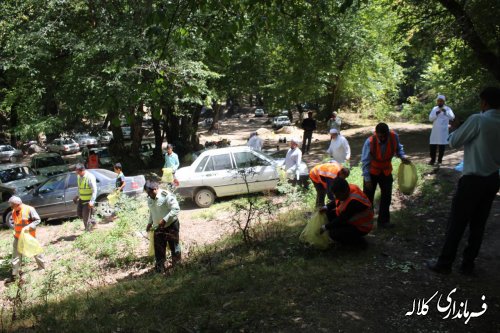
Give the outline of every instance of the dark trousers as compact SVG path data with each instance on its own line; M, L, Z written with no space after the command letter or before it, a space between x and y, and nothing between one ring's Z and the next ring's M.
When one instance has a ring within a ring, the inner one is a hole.
M304 131L303 138L302 152L305 153L309 151L311 143L313 131ZM307 147L306 144L306 140L307 142Z
M179 221L177 220L167 227L163 228L159 228L155 230L154 235L154 246L156 263L157 269L163 270L166 259L166 248L168 243L168 245L172 255L173 262L180 260L181 252L179 242Z
M431 159L430 163L434 164L436 160L436 156L437 148L439 147L438 163L442 163L442 161L444 154L446 145L444 145L430 144L430 155Z
M364 184L363 191L367 196L373 205L374 197L377 185L380 187L381 193L381 197L379 206L378 219L377 221L378 225L386 224L390 223L390 207L392 199L392 190L393 178L392 174L387 176L382 173L379 175L370 174L372 186L369 190Z
M357 228L350 224L344 223L339 224L334 224L332 229L327 230L329 231L329 235L331 239L338 242L342 244L359 245L365 242L364 237L367 233L360 232Z
M327 193L322 184L312 181L316 190L316 207L323 207L325 204L325 198Z
M492 204L500 187L500 179L497 171L491 175L486 177L469 175L465 175L460 178L452 203L444 245L438 261L439 266L450 267L455 259L459 243L468 224L469 226L469 233L468 242L463 254L463 266L473 266L480 249L484 232L486 222L490 212Z

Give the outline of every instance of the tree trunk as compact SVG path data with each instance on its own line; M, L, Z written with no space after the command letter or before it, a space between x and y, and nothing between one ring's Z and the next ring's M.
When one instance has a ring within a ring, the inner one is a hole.
M160 123L161 115L161 111L157 113L152 112L152 128L154 133L155 139L155 147L153 153L153 159L152 167L156 167L162 165L163 165L162 145L163 141L162 133Z
M10 113L10 143L13 147L17 147L17 138L15 128L17 127L18 123L18 116L16 103L13 104L11 108Z
M140 149L142 140L143 132L142 128L143 112L143 103L140 103L138 107L131 107L129 111L131 122L130 126L131 128L131 139L132 141L130 149L130 153L132 157L138 157L140 160Z
M480 63L500 82L500 55L495 54L481 38L475 29L472 21L461 4L455 0L438 0L456 19L457 23L460 28L462 33L462 37L468 44L474 52Z

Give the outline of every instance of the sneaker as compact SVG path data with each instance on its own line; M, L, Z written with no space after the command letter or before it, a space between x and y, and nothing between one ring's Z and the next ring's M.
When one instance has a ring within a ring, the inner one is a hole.
M428 162L428 165L434 165L435 163L435 161L432 161Z
M451 273L451 267L444 266L439 264L436 261L432 260L427 260L426 263L427 268L432 271L439 274L444 274L446 275Z

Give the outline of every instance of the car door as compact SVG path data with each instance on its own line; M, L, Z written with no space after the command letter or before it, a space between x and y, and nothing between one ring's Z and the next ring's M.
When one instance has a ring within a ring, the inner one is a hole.
M242 179L246 179L250 192L258 192L273 189L276 187L278 180L278 174L276 168L271 161L254 151L244 151L240 152L233 152L234 159L239 173L242 177Z
M200 174L203 180L202 183L203 185L211 188L215 191L217 196L226 196L236 194L244 193L247 191L242 190L242 182L238 182L238 176L229 152L224 153L216 152L210 156L206 164L202 173Z
M45 218L61 216L61 213L65 211L64 194L67 174L62 174L48 179L48 180L35 191L31 204L36 208L41 217Z
M8 160L8 150L7 146L0 146L0 161L4 161Z
M76 205L73 201L73 200L78 194L77 176L74 172L70 173L66 183L65 191L64 195L65 209L68 213L68 215L72 215L71 213L76 216Z

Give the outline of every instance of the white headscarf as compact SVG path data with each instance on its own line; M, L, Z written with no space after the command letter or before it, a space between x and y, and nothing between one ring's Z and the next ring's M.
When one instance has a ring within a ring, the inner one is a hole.
M437 100L442 99L440 100L446 101L446 99L444 95L438 95L436 99Z

